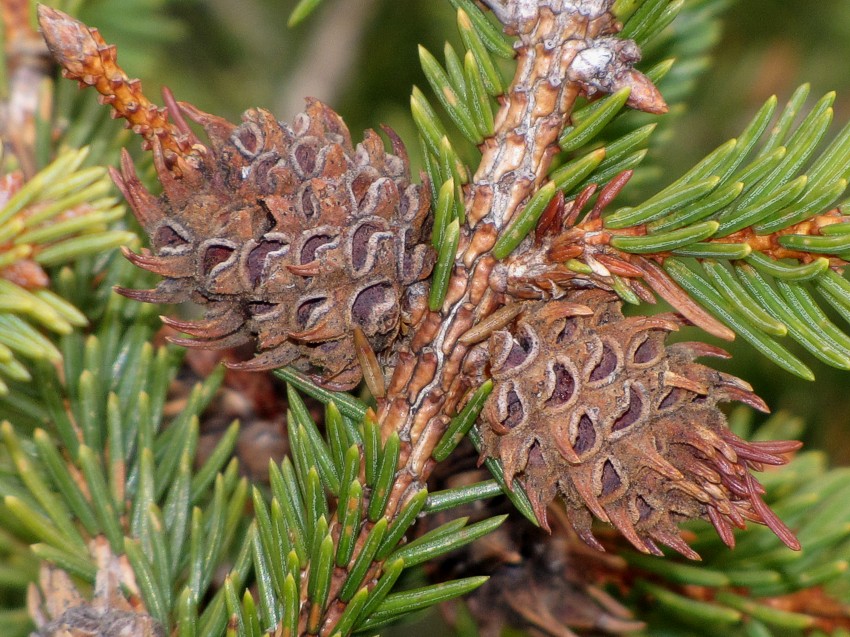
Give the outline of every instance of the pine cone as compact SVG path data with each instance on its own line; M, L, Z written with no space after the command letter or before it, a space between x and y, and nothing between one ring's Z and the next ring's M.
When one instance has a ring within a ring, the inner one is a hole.
M623 318L620 301L608 292L592 290L573 293L569 300L529 303L512 331L498 331L490 339L490 364L495 387L483 411L485 453L502 459L509 485L516 475L524 483L539 518L545 523L546 507L557 494L565 501L568 516L578 535L590 545L602 548L590 530L593 516L614 525L640 552L662 554L655 541L671 547L694 560L699 557L681 538L676 526L685 520L700 518L710 520L726 543L733 546L732 525L743 528L746 519L768 525L789 547L800 548L793 535L760 498L764 491L749 471L786 462L781 455L799 448L798 442L745 442L732 433L716 403L735 399L765 410L764 404L744 381L693 362L695 356L726 354L701 342L665 345L666 334L678 328L676 315Z
M429 206L428 189L411 183L404 145L391 130L386 129L394 150L388 154L380 137L371 130L355 149L345 124L333 110L317 101L309 101L307 111L297 116L291 125L280 123L267 110L247 110L240 127L181 103L180 109L205 129L210 141L209 147L197 144L187 156L164 152L156 139L153 144L155 164L164 192L159 198L145 191L125 153L121 174L112 174L150 238L154 253L126 254L134 264L166 277L154 291L120 290L125 295L142 301L175 303L191 299L207 307L204 321L164 321L195 339L172 339L186 346L227 349L255 338L260 355L236 367L258 371L291 364L312 374L327 387L349 390L361 380L352 334L359 327L376 353L388 353L399 331L405 290L429 275L434 256L423 242Z

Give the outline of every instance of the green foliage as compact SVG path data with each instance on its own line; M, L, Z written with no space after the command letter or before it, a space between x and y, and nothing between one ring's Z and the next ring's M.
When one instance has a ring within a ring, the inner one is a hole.
M56 346L36 328L40 328L57 334L66 335L87 324L86 316L66 299L44 286L47 278L42 269L58 266L123 245L135 243L136 238L133 233L111 228L115 222L123 218L125 211L112 194L112 187L105 169L100 167L81 168L89 152L86 147L79 150L65 150L50 164L25 182L21 172L8 173L5 179L5 203L0 211L0 342L0 376L16 381L30 380L32 371L16 357L31 361L44 360L58 362L62 356ZM7 393L8 385L0 378L0 393Z
M62 338L63 381L51 365L41 365L36 369L37 392L32 398L43 413L41 426L24 434L14 414L21 405L8 405L10 420L3 425L4 461L2 524L32 544L32 553L87 581L94 580L95 567L86 545L95 536L106 536L115 554L127 553L149 613L168 627L177 617L184 586L197 602L211 585L213 572L238 549L243 535L248 548L254 531L245 532L242 512L247 493L247 481L239 478L236 461L230 461L238 428L233 425L204 466L194 469L199 415L222 379L219 372L194 388L182 413L165 428L163 412L168 385L181 361L172 349L151 347L151 316L132 303L113 295L96 330L87 337L77 332ZM224 592L220 589L198 621L204 627L223 622ZM244 547L231 568L231 579L243 583L250 567L250 555Z
M583 187L590 182L603 183L619 170L634 169L635 173L622 197L630 201L639 200L644 191L655 186L662 173L658 164L663 161L667 166L666 158L675 155L682 146L673 130L684 113L700 81L711 66L715 48L722 35L722 15L734 0L687 0L681 3L646 3L642 7L666 10L666 18L673 12L676 17L664 29L649 29L641 42L642 61L639 66L659 88L670 110L664 117L659 117L620 109L606 125L578 144L569 140L583 119L592 118L600 110L606 110L616 101L611 95L584 107L580 103L572 118L572 125L565 128L560 143L565 153L552 167L556 171L560 164L592 150L601 150L610 144L609 154L621 158L605 161L609 170L600 177L580 181ZM641 17L635 13L642 3L630 1L615 3L615 13L635 28ZM557 171L549 176L557 182ZM651 141L653 152L646 152ZM569 192L579 183L570 185ZM607 106L596 106L604 101Z
M306 577L309 604L308 629L317 630L335 599L349 604L333 630L345 633L389 623L406 614L465 593L480 585L487 578L469 578L394 594L388 594L403 570L444 554L477 539L499 525L505 518L494 518L468 526L463 518L399 548L406 533L426 504L427 494L424 490L412 498L390 524L386 508L398 460L400 440L395 433L382 443L378 426L364 406L356 420L340 413L334 402L326 402L326 433L323 437L295 389L290 385L288 392L290 410L288 430L292 456L270 469L271 488L268 500L255 486L253 498L257 529L253 550L254 570L260 593L257 605L230 606L230 614L238 613L240 625L257 625L264 631L281 624L284 630L297 631L299 612L287 606L293 602L287 591ZM383 564L383 575L371 592L363 579L376 561ZM470 501L467 493L461 498L453 491L448 494L453 506ZM336 503L337 533L328 525ZM475 499L494 496L496 492L476 493ZM332 582L338 580L335 596L330 596ZM364 533L366 538L361 545L356 539Z
M445 126L424 93L415 86L410 101L413 119L419 131L426 174L432 189L432 201L436 202L432 241L440 255L431 294L430 305L432 309L442 305L448 280L448 260L456 250L457 234L451 231L452 223L462 224L465 220L463 186L469 181L472 170L460 156L480 158L480 152L471 148L493 134L494 126L495 98L507 89L496 58L511 58L514 54L512 44L479 8L467 0L453 0L452 4L457 10L457 25L465 49L459 55L448 42L444 47L445 66L424 47L419 46L419 55L424 74L435 95L454 126L464 136L459 150L452 141Z
M429 299L429 308L433 311L438 310L442 305L446 295L460 238L459 219L455 217L448 226L439 246L438 257L434 269Z
M110 286L130 278L129 266L106 252L116 245L136 242L134 234L116 228L124 213L107 194L105 170L84 165L107 163L126 138L112 134L100 108L69 86L57 90L58 121L69 120L60 137L70 149L95 136L93 152L65 150L50 164L51 142L39 143L38 164L45 167L0 209L0 235L33 250L35 261L53 270L53 289L34 292L0 284L0 370L13 388L0 402L0 601L0 633L24 635L30 626L22 607L24 586L36 580L39 562L49 562L92 584L96 570L87 543L103 535L116 553L127 556L149 613L180 635L260 635L275 627L297 634L301 621L315 634L331 616L330 634L372 631L478 588L487 578L471 577L398 591L395 586L419 566L467 545L500 527L504 515L481 520L453 519L409 542L417 518L505 494L530 523L539 524L520 484L507 485L500 460L484 460L494 479L432 493L422 488L393 511L393 483L406 443L395 433L381 432L366 403L349 394L321 389L296 370L276 371L287 384L289 457L271 467L269 488L240 479L234 453L239 425L231 425L206 463L197 468L198 422L223 376L219 371L193 389L187 405L170 423L163 414L169 380L178 372L180 357L169 348L153 348L153 311L114 296ZM850 370L850 338L826 313L850 321L850 284L830 267L829 258L850 255L850 234L844 221L825 227L820 235L784 233L776 245L813 257L787 260L753 248L739 233L750 230L761 237L781 232L840 201L850 178L850 126L826 146L823 141L832 117L832 94L804 113L807 89L802 86L771 126L777 101L769 100L739 137L721 146L666 189L604 217L611 231L645 226L646 234L614 236L609 245L631 255L669 253L663 268L679 285L772 361L806 379L814 374L781 340L787 336L830 365ZM749 530L731 554L703 527L692 528L703 566L624 553L636 583L628 601L637 608L652 602L649 635L683 635L722 625L729 635L800 634L816 625L811 615L774 609L769 599L821 586L845 605L849 521L847 517L848 473L828 468L823 453L808 452L763 479L774 509L799 532L805 551L789 554L766 529ZM433 245L438 254L428 302L433 311L443 306L465 218L464 193L480 154L475 147L494 132L494 117L514 49L497 24L471 0L452 0L462 45L444 44L442 59L420 46L421 67L446 122L424 92L414 87L410 102L434 201ZM578 105L561 137L549 184L537 191L499 238L492 254L505 259L527 238L558 191L571 198L590 184L602 185L645 160L650 139L666 144L654 118L625 112L628 90ZM614 8L624 24L623 37L634 37L646 52L646 74L661 85L674 111L706 66L707 50L718 40L717 17L728 0L618 0ZM105 29L114 24L141 57L152 38L160 44L176 37L175 23L166 17L133 21L161 3L139 0L129 3L63 3ZM431 457L444 462L465 437L481 445L475 423L493 385L485 382L452 420ZM776 418L755 433L756 439L798 434L787 418ZM321 0L300 0L290 16L292 26L307 18ZM611 276L610 285L626 302L640 301L623 279ZM325 405L324 427L312 417L301 395L316 399ZM630 185L645 188L653 171L640 170ZM122 42L122 60L138 69L132 47ZM55 221L84 202L86 214ZM594 272L579 260L566 264L577 273ZM227 574L219 586L214 575L223 569Z
M87 552L87 540L104 534L116 554L127 553L149 613L167 627L180 623L181 635L222 635L235 616L242 635L276 626L296 627L300 612L291 593L306 576L312 621L319 621L330 603L329 588L341 569L347 573L336 596L350 607L339 619L341 632L393 622L405 614L463 594L480 585L487 578L471 578L391 594L392 586L404 570L480 538L504 521L502 516L467 526L465 518L400 548L422 509L437 511L501 493L501 489L457 490L441 493L430 507L425 490L409 501L390 525L385 513L400 449L397 435L381 444L377 424L354 398L342 402L348 414L356 407L356 420L342 413L328 401L324 438L294 387L289 386L289 434L292 456L271 467L271 491L252 488L253 518L243 515L250 488L232 457L239 426L233 424L202 467L194 470L199 416L223 377L218 372L193 389L186 407L167 427L163 417L166 389L181 360L168 348L153 349L150 312L113 294L93 335L69 334L61 343L66 384L49 364L38 367L29 419L16 417L26 410L17 404L5 405L8 420L2 427L4 477L0 485L5 504L0 509L4 527L10 530L7 547L19 550L6 563L24 560L16 586L34 580L36 563L26 555L26 543L33 543L32 553L91 583L96 569ZM363 578L376 560L386 564L380 585L368 591ZM213 573L228 563L228 582L212 594ZM332 534L328 523L338 500L340 533ZM40 427L12 427L16 421L31 422L37 412ZM354 543L363 529L371 529L362 547ZM244 588L254 582L259 592L256 602ZM209 590L213 596L201 605Z
M299 24L304 20L321 4L321 0L300 0L295 8L291 12L288 22L288 26L293 27Z
M663 261L667 273L692 296L768 358L790 372L810 380L814 375L798 357L775 339L788 335L824 363L843 369L850 369L850 338L826 316L815 295L845 316L844 279L830 268L829 255L847 255L843 218L835 217L822 235L800 234L787 230L837 205L846 189L850 170L850 127L845 126L830 144L821 144L832 118L833 93L822 97L807 114L801 113L809 91L806 85L799 88L771 126L777 100L769 99L737 139L724 143L680 178L636 207L621 208L605 218L605 226L614 230L639 225L646 226L646 236L614 238L611 245L628 253L669 252L676 256ZM791 258L784 257L783 248L791 252ZM769 238L781 232L774 243Z

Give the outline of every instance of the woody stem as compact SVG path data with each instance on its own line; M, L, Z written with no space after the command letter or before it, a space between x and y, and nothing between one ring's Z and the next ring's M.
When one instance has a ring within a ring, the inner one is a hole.
M576 64L582 51L589 50L597 37L615 33L618 26L610 10L612 0L555 0L545 3L527 0L516 3L517 8L498 13L508 32L518 36L516 73L508 92L502 97L493 135L481 144L482 158L471 184L466 189L465 209L469 225L462 229L452 275L443 305L438 311L421 310L413 319L413 332L407 348L400 352L383 400L379 404L378 420L384 441L395 431L402 441L399 462L385 511L390 521L425 484L436 463L430 456L470 387L462 368L471 346L460 341L465 332L503 306L503 296L490 288L489 277L497 259L490 253L500 232L528 199L543 185L557 147L557 139L568 121L576 99L582 92L594 92L588 85L592 75L607 69L589 69L587 64ZM630 65L613 55L617 82L633 82ZM342 609L333 607L324 619L321 634L331 634ZM357 545L361 547L373 524L366 524L361 530ZM375 563L367 579L375 583L382 565ZM649 93L657 109L664 105L653 86ZM635 72L639 83L647 80ZM646 86L637 92L646 97Z
M496 118L495 133L482 144L482 159L467 192L465 207L470 226L463 230L452 277L443 307L437 312L426 312L417 324L408 351L401 354L378 417L385 437L396 430L402 439L402 455L387 511L392 514L423 486L435 464L430 455L469 388L461 369L470 346L459 341L462 335L501 306L502 298L489 288L489 275L496 261L490 253L500 231L544 182L557 147L557 140L570 115L576 99L586 86L570 70L578 53L587 47L587 41L615 30L616 24L610 12L584 14L574 3L564 2L534 9L534 15L519 18L507 26L519 36L517 70Z

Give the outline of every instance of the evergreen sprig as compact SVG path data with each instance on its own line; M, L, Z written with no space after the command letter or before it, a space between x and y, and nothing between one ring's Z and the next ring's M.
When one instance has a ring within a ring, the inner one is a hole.
M323 437L292 384L288 391L290 414L288 430L293 459L271 469L271 500L266 506L259 491L254 493L262 550L255 551L255 568L259 578L269 575L260 590L274 591L277 596L260 596L260 626L282 626L284 631L296 631L299 615L281 606L288 577L299 583L300 571L310 565L308 627L343 633L374 628L395 621L406 614L469 592L484 582L487 578L469 578L390 595L392 584L405 569L436 558L476 540L499 526L505 517L495 517L468 526L465 519L455 520L406 545L402 543L420 512L436 512L500 494L502 490L487 487L471 490L461 487L429 496L425 489L412 496L393 519L387 518L385 509L398 465L399 439L395 433L382 443L377 423L365 404L349 401L344 416L330 394L314 391L309 393L326 404L325 433ZM456 432L471 426L487 395L486 388L457 419L458 423L439 452L448 455L461 439ZM287 379L299 378L294 373L281 370L278 374ZM378 581L377 586L367 588L365 578ZM349 604L340 616L339 603ZM358 546L357 536L365 536L365 542ZM302 377L300 385L310 391Z
M243 512L248 483L239 477L237 461L231 459L238 428L233 425L201 468L194 469L199 417L223 377L218 372L194 388L183 411L165 429L163 411L169 382L176 373L181 358L168 348L152 348L149 313L139 313L128 323L122 308L127 302L114 295L97 330L87 338L77 332L62 339L64 381L51 364L39 365L36 376L45 422L29 434L16 428L14 420L2 426L6 472L2 483L4 527L17 530L36 556L92 583L96 569L86 546L93 537L106 536L115 554L127 554L149 613L166 627L176 621L185 586L190 601L195 603L205 595L216 569L238 549L245 535L245 546L230 569L232 579L243 583L250 570L250 528L246 534ZM224 591L220 589L198 619L200 627L224 624Z
M106 170L100 167L82 168L89 149L62 151L55 160L27 181L19 171L8 172L3 181L5 203L0 210L0 376L17 381L29 380L32 372L18 359L60 361L60 351L38 329L66 335L87 324L86 316L67 300L50 289L50 281L45 270L137 241L134 233L114 228L114 223L125 216L125 208L117 203ZM9 391L6 383L0 379L0 394Z
M419 54L424 74L433 92L453 125L447 128L425 94L415 86L410 100L413 119L419 131L425 169L431 188L435 216L431 240L439 254L432 281L429 304L432 310L439 308L445 299L451 267L457 250L460 226L465 223L464 188L471 178L472 169L460 156L474 156L476 164L481 153L469 147L479 145L494 132L495 99L507 89L497 58L509 59L514 56L513 44L480 8L468 0L451 0L457 12L457 23L464 49L459 53L447 42L444 47L444 64L424 47L419 46ZM460 132L463 139L453 143L450 128Z
M804 115L803 110L809 88L805 85L798 89L772 124L777 99L770 98L740 135L719 147L680 178L638 206L618 209L604 218L604 227L613 233L609 244L621 252L652 255L662 263L667 274L685 291L772 361L803 378L814 378L809 368L776 339L788 335L823 362L845 370L850 364L850 342L844 330L833 324L822 308L823 302L846 316L845 281L837 272L843 267L848 244L843 243L845 219L835 207L846 190L850 163L850 127L844 127L830 144L821 144L832 118L833 93L823 97ZM628 236L616 236L619 231L630 231Z
M355 421L341 414L333 402L327 403L325 439L295 389L289 386L289 438L293 457L271 466L269 494L239 478L237 460L231 460L239 427L234 422L203 466L194 470L199 417L223 377L219 371L194 389L179 416L165 427L163 412L167 387L180 362L170 349L150 347L149 311L139 312L128 325L122 307L129 302L114 296L96 333L86 338L76 333L63 338L64 376L77 381L64 384L50 365L39 366L37 374L45 426L26 435L7 420L1 430L6 469L0 488L5 499L0 514L26 566L16 580L22 585L34 577L35 565L24 549L31 542L34 555L92 583L96 568L86 548L90 539L104 535L116 554L127 554L149 613L166 628L180 623L181 635L222 635L234 618L240 634L252 634L253 626L264 632L279 626L296 632L302 609L295 594L303 578L310 590L308 624L330 620L341 634L394 621L408 613L465 593L482 584L487 578L471 578L392 594L393 585L404 570L476 540L503 522L501 517L467 526L464 520L401 547L428 499L424 490L412 498L392 523L383 515L398 460L398 437L381 443L375 420L366 413ZM470 494L460 489L440 494L438 510L497 494L492 490ZM232 559L227 583L201 606L218 568ZM371 529L362 547L354 542L366 524ZM246 520L243 508L252 496L254 515ZM255 600L245 588L254 581L261 595ZM363 579L377 578L379 584L369 591Z
M339 634L372 630L476 589L487 578L473 577L401 591L393 589L405 570L449 554L498 528L503 515L472 523L462 516L413 539L417 517L505 494L532 523L539 524L521 483L508 484L500 460L485 459L494 480L432 493L419 486L388 509L407 449L398 432L384 431L366 403L348 394L322 389L294 369L277 370L287 384L289 457L271 465L269 489L240 479L233 453L238 427L233 424L207 462L195 469L199 418L222 377L218 372L194 389L183 412L167 426L162 412L168 383L180 364L170 349L151 347L150 312L110 296L108 284L94 291L87 278L96 271L110 284L125 278L125 267L112 262L107 269L90 241L81 249L69 239L42 261L51 267L82 256L82 264L58 272L52 310L68 323L51 359L62 357L61 373L46 362L35 366L36 383L5 400L0 450L4 564L0 582L18 590L35 578L36 557L91 583L97 571L86 547L94 537L106 537L114 552L128 557L148 613L179 635ZM600 185L593 211L581 219L579 205L567 226L597 222L621 271L579 252L560 263L568 272L602 281L629 303L645 298L632 280L659 274L636 266L651 259L663 263L663 273L778 364L806 378L812 372L774 339L788 334L829 364L850 369L850 337L827 319L814 294L850 320L850 285L837 273L850 249L845 219L823 212L840 199L850 178L850 127L814 159L831 118L831 95L802 115L807 89L798 91L772 128L768 128L776 102L768 102L741 136L724 145L677 182L637 206L599 216L643 159L655 125L624 116L629 89L578 107L558 140L562 151L543 186L532 193L496 241L492 255L508 264L524 241L540 240L553 211L570 199L588 202ZM826 471L821 456L809 453L764 480L776 508L810 546L801 554L778 553L772 534L750 531L731 558L714 537L694 530L708 569L629 555L629 564L639 575L635 599L652 598L673 615L698 622L710 617L756 636L770 629L811 629L818 624L811 614L777 611L764 600L843 580L848 529L841 503L848 489L844 471ZM463 46L460 53L447 43L441 59L420 47L424 75L448 120L444 123L424 91L414 88L410 107L422 141L434 202L433 246L437 256L427 304L434 313L443 309L467 221L465 203L479 146L494 134L496 101L508 88L501 69L514 54L513 41L472 0L452 0ZM665 31L680 12L692 11L706 25L724 1L618 0L614 8L624 27L621 35L647 47L666 40ZM480 446L476 422L493 386L489 380L469 394L427 458L444 462L466 435ZM91 201L90 188L105 177L95 169L80 169L73 151L69 172L43 189L45 200L76 174L81 200ZM324 427L313 418L301 393L325 404ZM83 314L72 314L71 300L96 319L92 334L82 335ZM304 20L320 0L301 0L290 22ZM656 82L672 69L669 59L651 66L646 75ZM26 235L32 244L66 237L53 229ZM0 621L22 631L21 613L10 610ZM219 587L213 574L224 565L229 573ZM41 307L32 317L52 329ZM54 205L57 214L73 205L67 198ZM684 628L666 623L664 630L679 635ZM498 12L506 2L483 2ZM695 586L711 598L695 599ZM70 226L82 233L97 225Z

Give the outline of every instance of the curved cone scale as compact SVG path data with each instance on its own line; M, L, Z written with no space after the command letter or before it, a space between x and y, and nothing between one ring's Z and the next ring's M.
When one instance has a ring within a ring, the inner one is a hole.
M241 371L262 371L279 368L289 364L299 356L298 349L288 344L268 350L247 361L235 363L233 362L226 362L225 364L228 368Z
M200 339L193 339L168 336L167 340L172 343L178 345L188 348L199 349L206 349L219 350L233 348L248 342L249 338L246 334L240 333L236 333L222 338Z
M194 106L184 102L177 102L177 104L183 114L202 127L212 145L214 151L219 152L222 147L226 144L236 127L236 125L220 117L206 113Z
M129 261L138 267L164 277L173 278L183 278L183 274L192 267L194 259L192 255L170 256L158 256L143 252L139 254L134 253L125 247L122 247L123 256Z
M147 230L154 228L162 221L162 210L158 203L158 199L146 189L138 178L131 158L126 149L122 149L121 160L121 172L110 166L110 176L127 201L140 224Z
M185 137L188 143L194 146L203 145L200 140L191 129L184 118L184 114L170 89L166 87L162 87L162 95L168 114L173 121L175 125Z
M179 285L171 285L172 281L167 281L159 284L156 288L149 290L142 290L126 288L119 286L114 286L114 291L118 294L130 299L141 302L155 304L167 304L180 303L188 300L191 291Z
M234 313L229 313L215 317L211 317L205 320L197 321L185 321L164 316L160 317L163 323L183 333L196 337L219 338L232 333L240 327L241 323L238 318Z

